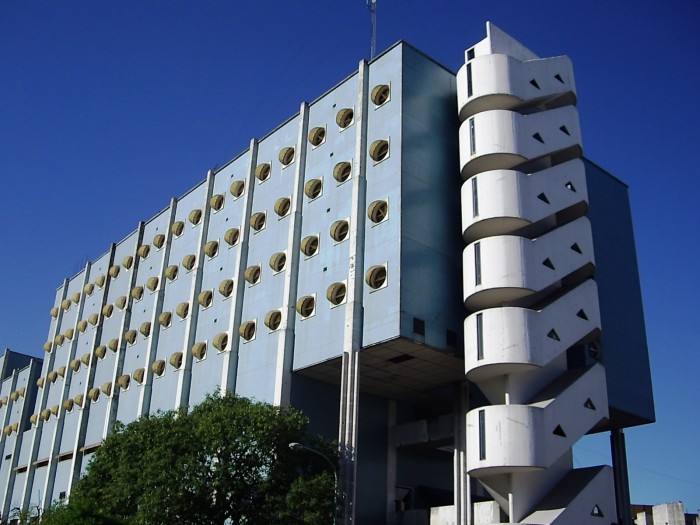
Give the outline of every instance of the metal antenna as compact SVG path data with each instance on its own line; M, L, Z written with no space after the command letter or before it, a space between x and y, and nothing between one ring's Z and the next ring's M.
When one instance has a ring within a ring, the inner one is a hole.
M377 0L366 0L366 5L371 14L371 35L370 56L370 60L374 58L376 53L376 6Z

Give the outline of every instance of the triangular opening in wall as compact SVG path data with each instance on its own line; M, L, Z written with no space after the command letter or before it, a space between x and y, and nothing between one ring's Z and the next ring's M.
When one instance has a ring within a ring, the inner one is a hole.
M531 136L536 140L543 144L545 143L539 132L536 133Z
M574 185L569 181L565 185L566 188L574 192L576 192L577 191Z
M591 515L597 517L604 517L602 511L598 505L594 505L594 506L591 512Z
M559 341L560 341L560 337L559 337L557 332L553 329L551 329L546 336L554 340Z
M559 129L565 134L570 136L570 132L569 131L565 125L561 125Z
M553 270L555 269L555 267L549 257L542 262L542 264Z
M566 437L566 434L562 428L561 425L557 425L557 427L553 430L553 434L562 437Z
M585 320L589 320L588 316L587 315L583 309L582 309L578 311L576 315L580 318Z
M564 81L560 74L555 74L554 77L557 80L563 84L564 84Z
M542 192L536 197L539 199L544 202L548 204L550 204L550 202L544 192Z
M569 248L574 251L580 254L582 254L582 251L580 247L577 243L575 243Z
M540 87L536 80L535 79L531 79L530 82L530 84L534 86L535 88L540 89Z
M589 399L588 397L583 406L588 409L592 410L596 410L596 408L594 404L590 398Z

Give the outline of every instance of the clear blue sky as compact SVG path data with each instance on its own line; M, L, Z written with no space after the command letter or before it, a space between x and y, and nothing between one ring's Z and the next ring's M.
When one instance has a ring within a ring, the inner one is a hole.
M0 298L0 346L42 356L55 288L138 226L202 179L208 169L223 164L298 110L301 101L312 100L357 68L358 61L369 55L369 17L362 0L236 1L57 1L1 0L0 7ZM455 71L463 61L463 49L485 37L485 20L491 20L541 56L568 54L574 63L586 155L630 185L657 411L657 424L626 431L633 502L654 503L682 500L690 512L700 508L700 408L700 270L698 136L697 90L700 85L700 8L695 1L516 1L378 0L378 50L404 39ZM576 448L576 465L607 461L599 437Z

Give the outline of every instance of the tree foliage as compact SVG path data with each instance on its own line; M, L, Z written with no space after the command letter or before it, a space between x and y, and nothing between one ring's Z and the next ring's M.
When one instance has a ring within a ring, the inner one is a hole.
M211 396L189 412L166 412L142 418L128 425L119 424L95 454L84 476L72 491L68 505L47 512L43 522L52 525L67 523L82 523L81 516L94 516L92 523L127 523L135 525L184 524L222 524L293 523L326 524L332 522L334 481L329 465L317 461L310 455L289 450L289 442L308 442L306 417L294 409L276 407L228 394L222 397ZM329 443L316 439L311 446L332 458L335 452ZM70 512L76 514L72 521L59 521Z

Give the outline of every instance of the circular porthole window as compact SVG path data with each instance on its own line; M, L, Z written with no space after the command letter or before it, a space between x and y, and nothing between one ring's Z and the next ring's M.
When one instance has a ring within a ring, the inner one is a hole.
M308 139L311 144L315 147L321 145L325 140L326 135L326 131L324 127L315 127L309 132Z
M171 324L172 317L172 313L169 311L163 311L159 316L158 320L160 325L165 328L169 327Z
M338 182L342 183L346 181L350 178L352 170L351 164L348 162L340 162L334 167L333 174L334 179Z
M211 258L215 257L218 253L219 246L218 241L210 241L205 244L204 251L206 255L210 258Z
M371 96L371 100L376 106L380 106L386 103L390 98L390 87L385 84L381 84L372 89Z
M386 266L382 265L377 265L370 268L365 275L365 281L372 289L376 290L380 288L386 284Z
M297 301L296 306L296 310L303 318L307 318L314 314L315 308L315 298L312 296L305 296Z
M280 272L285 268L286 262L286 254L283 252L276 252L270 257L269 264L270 268L275 272Z
M247 282L251 284L255 284L260 282L261 274L261 269L259 265L255 265L247 268L244 273L244 277Z
M382 287L386 284L387 278L387 271L386 266L382 265L378 265L370 267L366 273L365 280L368 285L373 289L378 289Z
M375 162L379 162L386 159L389 155L389 144L387 140L382 139L374 141L371 145L369 152L370 156Z
M234 287L234 283L232 279L226 279L220 283L218 290L220 294L224 297L230 297L233 291Z
M305 184L304 191L307 197L311 200L318 198L322 193L323 186L321 179L312 179Z
M166 278L172 281L176 279L178 275L179 270L177 265L171 265L166 268L165 273Z
M213 297L213 292L210 290L206 290L201 292L198 296L198 302L203 308L207 308L212 305Z
M232 246L236 244L239 240L240 232L238 228L232 228L227 230L224 235L224 239L228 244Z
M262 163L257 166L255 172L255 177L261 182L266 180L270 177L271 167L269 163Z
M280 327L282 319L282 313L278 310L272 310L266 314L264 322L267 327L272 331L276 330Z
M252 340L255 336L256 330L256 325L255 321L247 321L242 323L239 329L239 334L244 340L248 341Z
M328 287L327 291L326 296L329 302L333 305L338 305L342 304L345 300L347 293L346 285L341 282L337 282Z
M200 223L202 218L202 210L198 209L195 209L190 212L188 219L191 223L191 224L196 225Z
M245 183L242 179L234 182L230 185L230 193L234 198L238 198L242 196L244 192L245 188ZM256 173L257 176L257 170Z
M308 236L303 239L300 246L300 249L302 253L307 256L311 256L315 255L318 251L319 247L319 238L315 235L311 235L313 236Z
M265 227L266 220L266 216L264 212L257 212L251 216L250 221L250 225L255 231L259 231Z
M184 231L184 222L182 221L177 221L172 224L172 225L170 229L171 233L175 236L177 237L181 236Z
M349 231L349 224L347 220L339 220L334 222L331 226L330 231L330 237L337 242L345 241L348 237Z
M336 122L338 126L342 129L349 127L353 123L354 117L354 112L352 108L344 108L339 111L336 116Z
M387 201L383 200L379 200L371 203L368 209L368 218L374 223L379 223L385 220L388 214L388 205Z
M289 214L291 207L291 201L288 197L284 197L279 199L275 202L274 209L275 212L279 217L283 217Z
M211 208L215 211L219 211L223 208L224 202L224 196L221 194L217 194L213 196L212 196L209 203Z
M295 156L295 151L294 147L284 147L280 152L278 157L280 162L283 166L287 166L291 164L294 160Z

